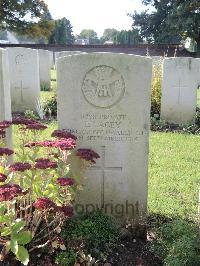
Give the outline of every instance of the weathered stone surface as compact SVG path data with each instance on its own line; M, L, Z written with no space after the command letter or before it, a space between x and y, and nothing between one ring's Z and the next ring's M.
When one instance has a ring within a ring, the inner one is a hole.
M55 60L59 59L58 58L70 55L79 54L83 52L79 51L62 51L60 52L55 52Z
M39 69L39 60L38 51L33 49L21 48L8 48L9 63L9 67L11 79L11 92L12 112L22 112L26 110L36 110L36 104L38 97L39 99L40 92Z
M8 55L6 50L4 49L0 49L0 73L1 71L0 78L0 121L6 120L10 121L12 120L11 111L11 105L10 86L10 79L8 61ZM8 147L12 148L12 144L11 129L7 130L7 136L6 143Z
M193 121L195 116L195 112L197 103L197 98L198 76L198 61L193 58L185 58L168 58L164 60L163 67L162 97L161 102L161 118L168 122L179 124L185 124Z
M93 53L91 54L83 54L60 58L57 63L58 101L58 120L60 129L67 129L78 136L78 147L93 148L101 157L97 163L87 174L88 178L84 181L84 189L79 196L79 204L76 205L77 212L90 211L101 207L106 213L112 214L120 218L131 217L135 217L139 211L145 213L147 204L147 179L148 157L148 142L150 107L150 90L152 71L152 60L145 57L121 54L103 53Z
M49 90L51 86L51 75L52 59L52 55L53 55L51 51L39 49L38 51L39 55L39 66L40 84L41 88L46 89L44 90Z

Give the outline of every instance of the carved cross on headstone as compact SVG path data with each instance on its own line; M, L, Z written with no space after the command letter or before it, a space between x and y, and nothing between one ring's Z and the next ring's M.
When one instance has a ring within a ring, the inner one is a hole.
M181 82L181 78L179 78L178 85L174 85L173 87L174 89L178 89L178 104L181 104L181 95L183 92L182 93L183 88L188 88L188 86L187 85L183 85Z
M24 99L23 90L25 90L29 88L24 88L23 85L23 83L21 79L21 83L20 87L15 87L16 90L20 90L21 103L25 102L24 101Z
M105 166L106 162L105 160L106 158L106 150L105 146L102 146L101 149L101 155L100 153L101 162L100 166L92 166L91 168L95 170L100 170L101 172L101 204L103 208L104 204L104 189L105 179L105 175L107 170L112 171L122 171L122 167L118 166L120 167L110 167L112 166L107 167Z

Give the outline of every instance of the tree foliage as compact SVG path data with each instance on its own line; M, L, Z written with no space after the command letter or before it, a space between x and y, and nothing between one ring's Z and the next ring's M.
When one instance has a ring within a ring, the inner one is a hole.
M73 33L72 26L70 22L67 18L63 18L54 21L54 29L51 36L50 35L49 42L51 44L73 44L74 42L74 38Z
M127 30L129 31L124 30L120 31L117 33L115 43L118 44L133 45L137 44L142 43L142 38L139 33L139 30L135 29L131 30Z
M111 41L115 44L122 44L132 45L140 43L143 41L141 35L140 37L139 31L138 29L128 30L123 30L119 31L115 29L111 29L107 28L109 29L105 29L102 37L101 38L101 42L104 43L106 42L104 41Z
M92 29L83 29L79 35L78 38L84 39L88 39L89 40L89 44L95 44L99 43L99 40L96 32Z
M133 19L133 28L139 28L141 36L149 42L160 43L171 43L178 42L182 39L186 39L188 37L194 39L197 43L198 48L200 53L200 0L159 0L143 0L143 4L147 6L152 6L156 10L151 13L147 10L140 13L135 12L134 14L130 15Z
M113 28L108 28L106 29L105 29L103 34L101 38L101 42L104 43L107 41L113 41L115 44L117 35L119 32L119 31Z
M22 34L33 36L45 36L49 35L52 29L52 24L49 19L45 18L48 12L48 8L44 1L40 0L10 0L4 1L6 0L0 0L0 29L2 30L6 29Z

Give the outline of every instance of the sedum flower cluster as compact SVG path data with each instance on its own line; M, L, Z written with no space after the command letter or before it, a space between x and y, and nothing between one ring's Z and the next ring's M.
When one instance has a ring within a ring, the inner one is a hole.
M12 122L8 121L4 121L0 122L0 245L3 246L0 256L2 262L10 252L13 252L18 260L27 265L29 261L29 253L38 248L43 248L47 246L51 249L55 246L55 239L60 239L58 232L62 231L62 226L65 220L74 215L73 203L78 189L80 189L84 173L87 168L94 164L99 155L90 149L76 149L76 136L65 130L55 130L52 134L50 140L41 140L41 132L48 127L37 121L23 117L16 117ZM9 148L5 147L6 130L12 125L18 128L20 144L15 152ZM62 241L58 241L56 246L64 248ZM13 154L14 162L9 164L9 157Z

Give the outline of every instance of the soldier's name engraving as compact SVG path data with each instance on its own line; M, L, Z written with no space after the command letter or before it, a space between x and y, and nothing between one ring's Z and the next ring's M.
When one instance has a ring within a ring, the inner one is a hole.
M69 129L71 133L78 135L78 140L83 141L98 141L96 140L115 142L130 142L137 141L145 133L138 129L131 129L129 124L127 115L123 114L115 114L117 115L110 114L106 114L84 113L80 115L80 121L82 125L82 129Z

